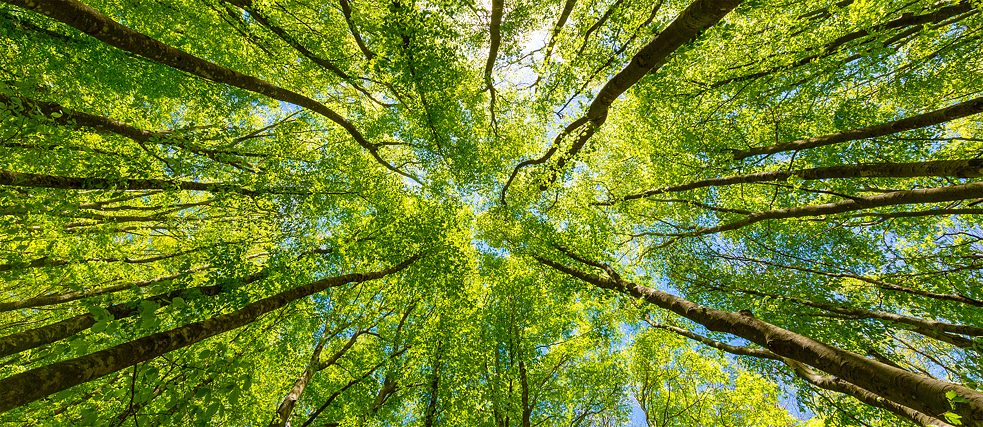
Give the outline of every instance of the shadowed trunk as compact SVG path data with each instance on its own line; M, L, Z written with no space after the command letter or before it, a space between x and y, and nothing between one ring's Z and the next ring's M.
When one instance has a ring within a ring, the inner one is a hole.
M0 357L52 343L70 337L91 327L97 322L93 314L87 313L76 316L45 326L13 334L0 338ZM218 285L211 285L185 289L180 289L127 303L113 305L105 308L108 313L116 320L134 316L139 313L139 305L141 301L150 301L161 307L172 305L174 298L198 295L209 296L214 296L223 292L227 289ZM268 276L269 270L263 270L246 277L239 282L240 286L256 282ZM136 284L130 283L121 289L129 289Z
M740 4L742 0L697 0L689 5L678 17L639 51L631 60L628 65L608 81L602 88L589 106L586 114L573 122L557 135L551 148L540 158L521 162L514 168L501 193L501 202L505 204L505 196L512 182L521 169L530 166L544 163L556 153L564 139L570 136L576 138L565 154L558 159L553 172L541 189L545 191L546 185L555 181L567 162L573 158L606 120L610 106L617 98L649 73L656 71L664 65L672 53L718 22L733 9Z
M785 180L793 176L803 180L839 179L881 177L942 177L973 178L983 176L983 159L959 159L904 163L874 163L846 165L787 171L763 172L745 175L700 180L684 184L655 189L624 196L621 200L629 200L643 198L660 194L703 188L748 183ZM609 205L614 203L598 203L598 205Z
M327 106L309 97L275 85L259 78L249 76L179 50L122 25L91 7L76 0L2 0L6 3L37 12L73 27L112 46L162 64L208 80L236 87L308 109L324 117L342 127L360 146L368 151L376 161L389 170L408 177L405 173L382 159L378 151L380 146L367 140L355 125Z
M887 410L904 419L908 419L921 426L955 427L937 418L930 416L906 406L893 402L846 381L835 377L822 375L815 372L807 366L793 360L781 357L767 350L736 346L731 345L707 338L678 327L658 324L649 322L653 327L669 331L711 347L733 354L774 360L782 362L789 366L797 376L818 387L829 390L849 395L868 405Z
M692 237L718 233L742 228L762 221L819 216L850 212L879 207L902 205L949 202L961 200L983 198L983 182L976 182L967 184L906 191L898 191L866 197L857 197L847 200L825 204L796 207L751 213L743 219L718 226L670 235L679 237Z
M745 150L736 150L733 154L734 160L741 160L751 156L820 147L846 142L889 135L910 130L933 126L951 121L960 118L974 115L983 112L983 98L975 98L949 107L894 121L863 128L812 138L798 140L782 144L753 148Z
M606 278L580 271L541 257L534 257L542 264L601 288L613 290L640 299L689 319L713 331L726 332L748 340L763 347L780 356L811 366L838 377L889 400L935 417L951 411L961 416L972 425L983 423L983 393L960 385L916 374L828 345L760 320L749 315L713 309L664 292L623 280L614 270L605 265L584 259L567 252L569 256L594 267L604 269L610 277ZM950 391L966 399L966 403L953 410L945 394Z
M285 306L290 303L332 287L378 279L403 270L418 259L416 255L389 269L368 273L350 274L328 278L294 288L248 304L237 310L114 346L104 350L23 372L0 380L0 412L35 401L51 394L101 377L201 341L207 338L247 325L267 313Z

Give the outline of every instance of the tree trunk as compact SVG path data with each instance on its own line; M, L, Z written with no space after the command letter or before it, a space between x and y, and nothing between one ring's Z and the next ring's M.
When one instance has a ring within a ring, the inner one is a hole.
M34 188L41 188L75 190L106 190L110 191L129 190L176 190L199 191L215 193L232 192L249 196L259 195L265 192L245 188L232 184L217 182L203 182L155 179L138 179L90 177L79 178L16 172L4 170L0 170L0 185ZM266 193L283 193L278 191L270 191Z
M67 338L92 327L97 322L94 315L88 313L76 316L45 326L13 334L0 338L0 357L35 348ZM191 293L199 292L205 296L213 296L219 294L223 287L214 285L185 289L181 289L144 299L155 303L162 307L171 304L175 298ZM138 306L140 300L128 303L113 305L105 308L116 320L131 317L139 313Z
M272 84L264 80L243 74L187 53L153 39L118 23L95 9L76 0L2 0L6 3L37 12L69 25L109 45L208 80L232 86L306 108L324 117L340 126L361 146L368 151L380 164L393 171L405 175L395 167L384 161L378 153L379 145L369 142L355 126L338 113L318 101L298 93Z
M845 142L889 135L905 131L932 126L983 112L983 98L976 98L945 108L890 122L818 137L803 139L781 144L735 151L733 155L735 160L741 160L751 156L820 147Z
M711 234L738 229L759 222L768 220L801 218L850 212L879 207L905 205L948 202L962 200L983 198L983 182L968 183L968 184L903 191L899 191L866 197L857 197L847 200L817 205L802 206L751 213L746 218L714 227L700 229L690 232L672 234L678 237L692 237Z
M716 24L728 13L740 4L742 0L697 0L689 5L679 16L640 50L632 59L629 64L606 83L591 103L586 114L571 123L557 135L550 149L538 159L520 162L513 170L502 190L501 201L505 205L505 197L509 187L522 168L546 162L558 151L560 145L568 135L576 138L565 154L561 155L552 174L540 188L545 191L546 185L554 181L562 171L567 161L578 153L597 130L606 120L610 106L617 98L649 73L656 71L667 62L669 56L684 44L694 39L702 32Z
M300 299L333 287L377 279L401 271L418 259L420 255L416 255L389 269L368 273L357 273L328 278L297 287L246 305L238 310L120 344L104 350L37 368L0 380L0 412L35 401L51 394L160 356L174 350L189 346L210 337L247 325L263 315Z
M830 346L747 315L709 308L670 294L623 280L608 267L610 279L583 272L537 256L537 260L543 264L601 288L614 290L648 302L698 323L710 330L730 333L762 346L778 355L816 368L836 376L887 399L935 417L951 411L960 415L971 425L983 425L983 393L958 384L942 381L916 374L866 358L851 352ZM946 395L950 391L966 399L967 403L952 409Z
M711 347L733 354L776 360L784 363L791 368L796 375L812 384L824 389L846 394L855 398L868 405L887 410L904 419L908 419L922 426L953 427L952 425L941 420L910 408L888 400L844 380L834 377L820 375L814 372L806 366L796 361L781 357L767 350L730 345L701 336L684 329L672 326L650 323L653 327L669 331Z
M624 196L621 200L629 200L643 198L665 193L678 192L700 188L749 183L784 180L794 176L804 180L839 179L881 177L946 177L971 178L983 176L983 159L960 159L905 163L876 163L845 165L788 171L761 172L752 174L701 180L679 185L656 189Z
M269 427L282 427L286 426L295 407L307 385L315 372L315 368L318 364L322 350L327 339L327 328L325 325L325 329L306 366L300 377L296 379L291 389L278 406L274 419L270 422Z

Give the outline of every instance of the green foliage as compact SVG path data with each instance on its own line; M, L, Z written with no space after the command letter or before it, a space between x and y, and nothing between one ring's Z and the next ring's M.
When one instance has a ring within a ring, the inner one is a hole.
M916 373L978 389L983 379L979 335L951 330L940 336L916 322L983 328L980 192L958 198L872 206L866 197L979 183L980 172L904 173L813 179L799 175L670 191L665 188L709 179L846 166L978 159L983 151L983 120L972 114L901 132L735 160L734 152L860 129L952 106L979 96L983 68L980 3L881 1L747 1L668 56L668 60L614 100L602 126L564 166L558 160L576 138L553 138L583 114L602 87L691 5L689 1L575 0L562 27L557 23L567 1L506 1L491 89L484 80L492 2L438 0L388 3L276 1L94 0L85 4L121 24L190 55L308 97L343 119L242 88L242 82L177 70L11 2L0 5L0 249L0 341L64 321L85 325L64 336L0 358L2 379L223 315L282 292L331 277L386 269L420 253L411 267L377 280L338 286L295 301L246 325L105 375L0 415L0 422L37 425L251 425L267 423L304 370L318 366L293 409L290 424L454 426L565 425L897 426L895 415L807 383L780 361L725 354L644 322L653 318L725 344L758 349L722 331L711 331L624 295L595 287L545 266L537 257L576 255L608 265L628 279L714 308L745 313L818 341ZM970 425L961 414L971 400L950 391L950 412L930 414L954 425ZM852 201L860 208L813 215L776 213ZM719 232L702 232L763 214L777 216ZM570 261L592 274L606 274L601 267ZM516 164L541 159L517 173ZM355 143L352 128L370 143Z

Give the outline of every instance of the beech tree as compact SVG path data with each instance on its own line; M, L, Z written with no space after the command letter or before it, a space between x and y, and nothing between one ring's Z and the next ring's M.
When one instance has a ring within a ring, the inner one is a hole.
M203 1L2 0L0 9L0 422L18 425L523 426L983 426L983 48L983 8L975 1L580 0L388 1L207 0Z

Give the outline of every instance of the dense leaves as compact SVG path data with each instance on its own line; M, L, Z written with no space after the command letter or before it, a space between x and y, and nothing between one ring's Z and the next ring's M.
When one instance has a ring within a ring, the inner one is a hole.
M133 425L694 426L983 425L983 215L983 56L983 15L977 1L883 1L565 0L414 1L176 0L4 0L0 5L0 407L0 421L21 425Z

